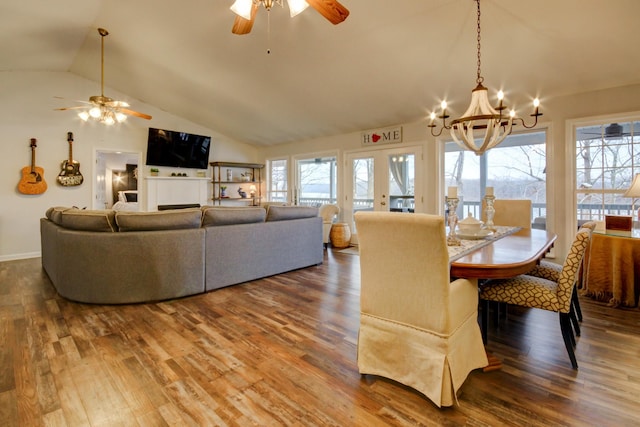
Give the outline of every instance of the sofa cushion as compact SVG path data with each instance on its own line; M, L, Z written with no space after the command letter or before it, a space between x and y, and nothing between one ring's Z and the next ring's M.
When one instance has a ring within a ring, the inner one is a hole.
M202 227L254 223L264 222L266 217L266 210L260 207L240 207L236 208L232 207L208 207L203 209Z
M75 208L60 211L60 225L65 228L75 230L105 232L113 232L117 231L116 223L114 218L116 214L111 210L83 210Z
M71 209L78 209L74 207L69 207L59 206L57 207L52 207L48 208L45 214L46 218L58 225L61 225L61 213L64 211Z
M116 223L120 232L139 231L150 231L163 230L184 229L199 228L201 225L202 211L198 208L187 208L189 209L169 210L153 212L118 211L115 216Z
M291 206L286 202L262 202L261 205L264 209L268 211L269 207L272 206Z
M266 221L276 221L296 219L315 217L318 217L319 212L317 207L300 206L273 206L273 205L268 208Z

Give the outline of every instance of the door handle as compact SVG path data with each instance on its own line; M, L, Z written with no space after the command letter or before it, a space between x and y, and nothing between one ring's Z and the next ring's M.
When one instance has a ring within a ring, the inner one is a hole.
M382 201L380 204L383 206L386 206L386 202Z

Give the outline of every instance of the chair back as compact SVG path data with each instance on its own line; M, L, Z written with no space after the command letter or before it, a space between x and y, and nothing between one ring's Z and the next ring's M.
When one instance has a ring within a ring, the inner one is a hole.
M585 223L579 228L589 230L589 242L586 249L582 262L581 274L578 275L578 288L584 289L585 285L588 281L588 275L590 263L591 255L591 250L592 232L596 229L597 225L597 221L589 221Z
M496 199L494 202L494 206L495 212L493 220L494 224L500 226L515 226L530 229L532 226L532 202L528 199ZM486 206L483 200L482 218L486 223Z
M359 243L361 282L361 312L385 319L435 331L449 331L449 258L446 240L444 217L435 215L382 212L361 212L354 214Z
M334 217L339 214L340 210L338 206L334 204L324 204L319 207L319 216L323 218L323 222L333 222Z
M560 307L559 311L565 313L570 312L571 300L574 286L578 277L578 272L581 265L586 250L589 244L591 237L591 230L583 227L577 233L567 256L564 262L563 267L557 282L557 294Z

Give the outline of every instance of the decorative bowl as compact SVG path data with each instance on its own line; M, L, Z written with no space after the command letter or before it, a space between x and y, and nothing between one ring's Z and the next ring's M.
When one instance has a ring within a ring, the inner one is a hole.
M467 217L463 220L458 222L458 229L462 232L466 234L473 234L478 233L481 229L483 222L478 220L474 218L471 212L469 212Z

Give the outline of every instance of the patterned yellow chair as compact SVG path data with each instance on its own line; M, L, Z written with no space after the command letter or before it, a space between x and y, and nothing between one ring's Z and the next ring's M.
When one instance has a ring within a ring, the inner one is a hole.
M359 239L361 282L360 327L358 337L357 360L359 372L389 378L421 392L438 406L451 406L455 403L456 393L472 370L487 366L488 362L478 322L478 289L476 280L460 279L450 282L448 251L443 217L434 215L360 211L354 215Z
M538 277L523 275L508 279L500 279L490 280L481 288L480 295L482 310L482 323L483 337L486 343L488 323L489 302L492 301L559 312L561 333L574 370L578 368L574 351L575 341L572 330L570 314L573 290L575 286L579 268L590 240L591 231L587 229L579 230L566 258L557 281L553 281Z
M572 307L571 318L576 335L580 337L580 327L578 322L582 322L583 318L578 295L577 289L581 287L581 282L588 269L588 265L582 265L581 272L578 277L576 286L574 286L572 297ZM553 281L557 281L562 271L562 265L561 265L544 260L528 273L528 275L542 278ZM581 228L588 229L591 233L596 227L597 223L594 221L590 221L583 224ZM591 237L585 253L585 260L589 260L589 256Z

